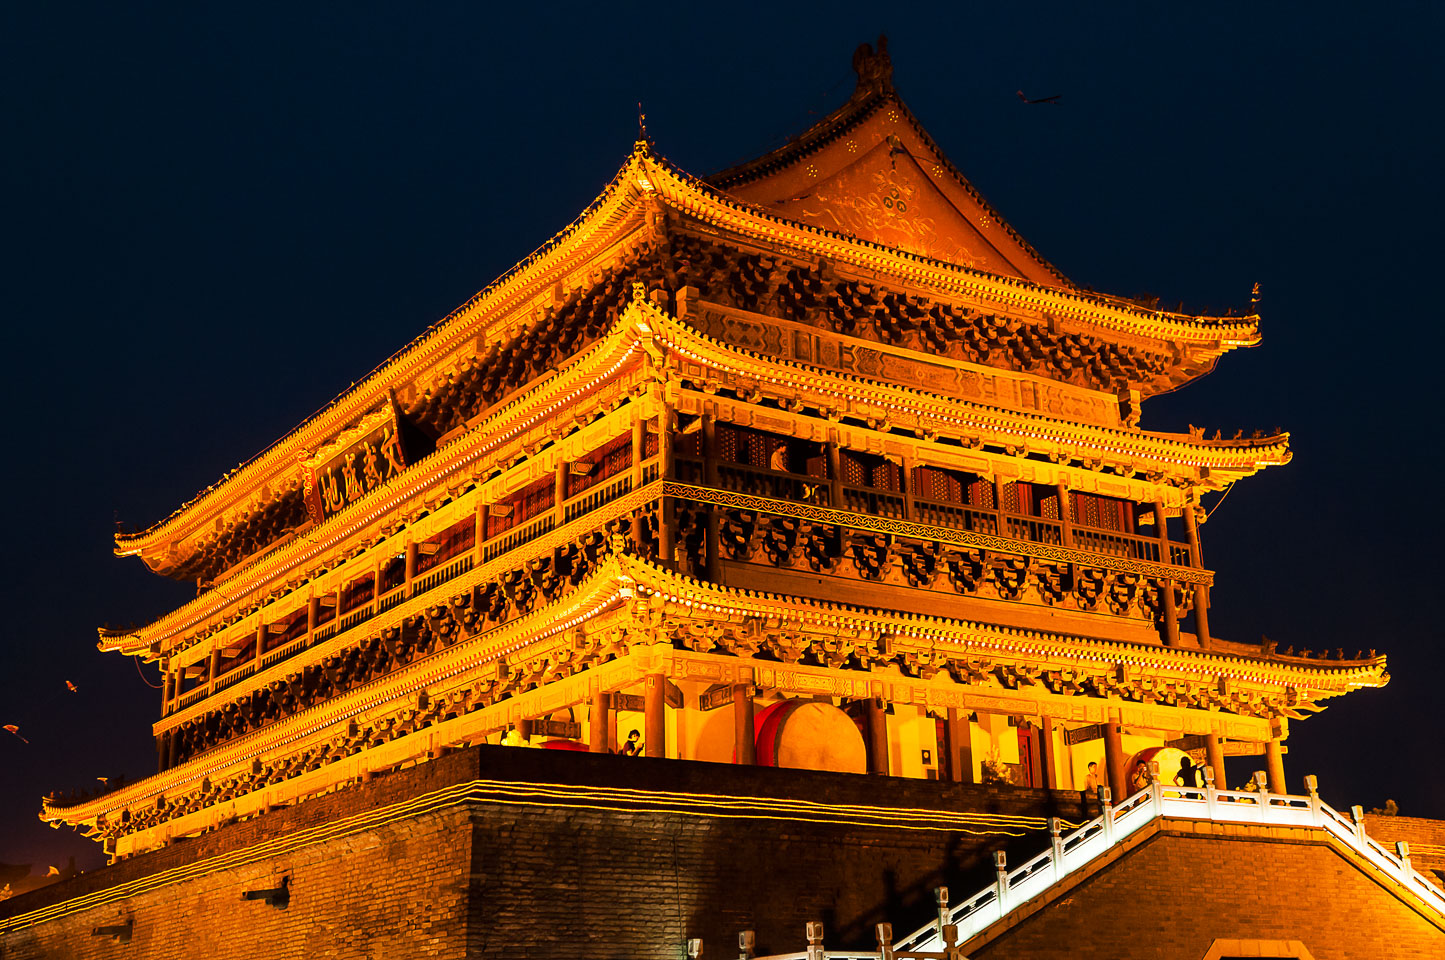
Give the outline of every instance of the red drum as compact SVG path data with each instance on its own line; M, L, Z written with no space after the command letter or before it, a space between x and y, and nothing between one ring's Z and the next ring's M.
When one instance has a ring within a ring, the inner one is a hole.
M822 770L863 774L867 772L866 747L856 724L844 711L830 704L804 700L786 700L771 705L756 717L756 752L758 765L798 769Z

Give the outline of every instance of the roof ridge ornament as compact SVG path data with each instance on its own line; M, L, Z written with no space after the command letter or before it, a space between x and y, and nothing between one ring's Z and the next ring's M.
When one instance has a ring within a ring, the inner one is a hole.
M876 52L872 45L865 42L856 49L853 58L853 66L858 78L857 85L851 99L856 101L873 94L884 94L892 91L892 77L893 69L890 56L887 52L887 35L879 34Z

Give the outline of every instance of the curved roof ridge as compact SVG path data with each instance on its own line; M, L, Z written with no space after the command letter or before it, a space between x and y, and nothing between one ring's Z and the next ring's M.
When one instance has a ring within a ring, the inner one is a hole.
M635 144L627 159L594 200L565 227L462 304L434 323L320 408L254 455L223 475L162 519L141 530L115 533L115 553L120 556L133 555L221 490L230 486L243 474L259 472L263 462L274 459L278 451L294 442L321 419L378 384L383 374L419 351L463 320L474 318L482 308L515 284L525 282L528 270L543 271L554 264L546 263L564 240L582 230L608 202L616 198L620 187L628 183L628 176L648 150L647 143L640 141ZM369 396L362 409L377 399ZM349 415L359 415L363 410L356 410Z
M1259 339L1257 314L1237 316L1196 315L1144 307L1125 298L1076 287L1065 288L1042 285L1024 278L1002 275L936 258L781 216L755 203L735 197L705 179L689 173L674 162L655 152L646 154L647 162L677 180L679 184L702 193L707 199L774 223L785 225L800 232L887 254L925 266L959 274L961 278L973 278L1061 299L1078 301L1117 314L1121 319L1112 326L1127 332L1138 332L1131 327L1152 321L1187 331L1205 330L1218 336L1228 347L1257 345ZM1105 329L1112 325L1100 322Z

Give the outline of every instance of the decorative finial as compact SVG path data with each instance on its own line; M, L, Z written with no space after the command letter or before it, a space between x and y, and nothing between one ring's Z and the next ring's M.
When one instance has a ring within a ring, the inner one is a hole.
M1258 305L1261 299L1261 290L1259 282L1255 282L1252 287L1251 296L1250 300L1252 313L1257 313Z
M647 137L645 122L646 117L643 108L641 101L637 102L638 116L638 141L646 141Z
M887 39L885 35L879 34L876 52L872 45L865 43L858 47L853 56L853 66L858 76L858 82L852 99L860 99L870 94L887 92L891 86L893 68L887 50Z

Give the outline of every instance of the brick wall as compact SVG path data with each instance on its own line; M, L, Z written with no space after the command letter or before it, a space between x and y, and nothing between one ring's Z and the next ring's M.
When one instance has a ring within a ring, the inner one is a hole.
M1421 818L1367 814L1365 818L1366 832L1373 838L1393 851L1396 841L1406 841L1410 846L1412 865L1417 870L1440 886L1445 887L1445 821Z
M756 928L760 953L798 949L805 921L822 919L829 927L829 946L871 945L873 922L920 923L930 917L932 888L942 882L961 892L981 886L991 875L990 852L1009 839L1012 857L1043 848L1046 833L1015 839L955 832L727 817L667 812L472 801L342 839L328 840L260 863L226 870L0 936L0 960L47 956L164 958L181 957L597 956L678 959L686 938L703 936L710 956L731 954L739 929ZM179 868L471 779L642 788L699 794L1086 819L1079 795L835 774L481 746L283 809L0 903L0 919ZM292 874L291 904L283 909L239 900L243 890L272 886L284 870ZM125 947L89 933L126 915L134 919L133 940Z
M217 873L4 935L0 942L2 960L62 957L83 960L124 956L136 960L181 960L234 957L463 957L470 847L466 842L466 808L453 808L386 826L345 840L307 847L266 862ZM241 898L246 890L274 888L283 874L291 876L289 903L283 908ZM91 934L95 927L121 923L128 917L134 923L129 943Z
M1105 868L986 946L969 950L972 960L1046 960L1065 957L1080 960L1132 960L1136 958L1202 959L1216 938L1247 940L1299 940L1319 960L1434 960L1445 957L1445 934L1328 847L1321 844L1160 833Z

